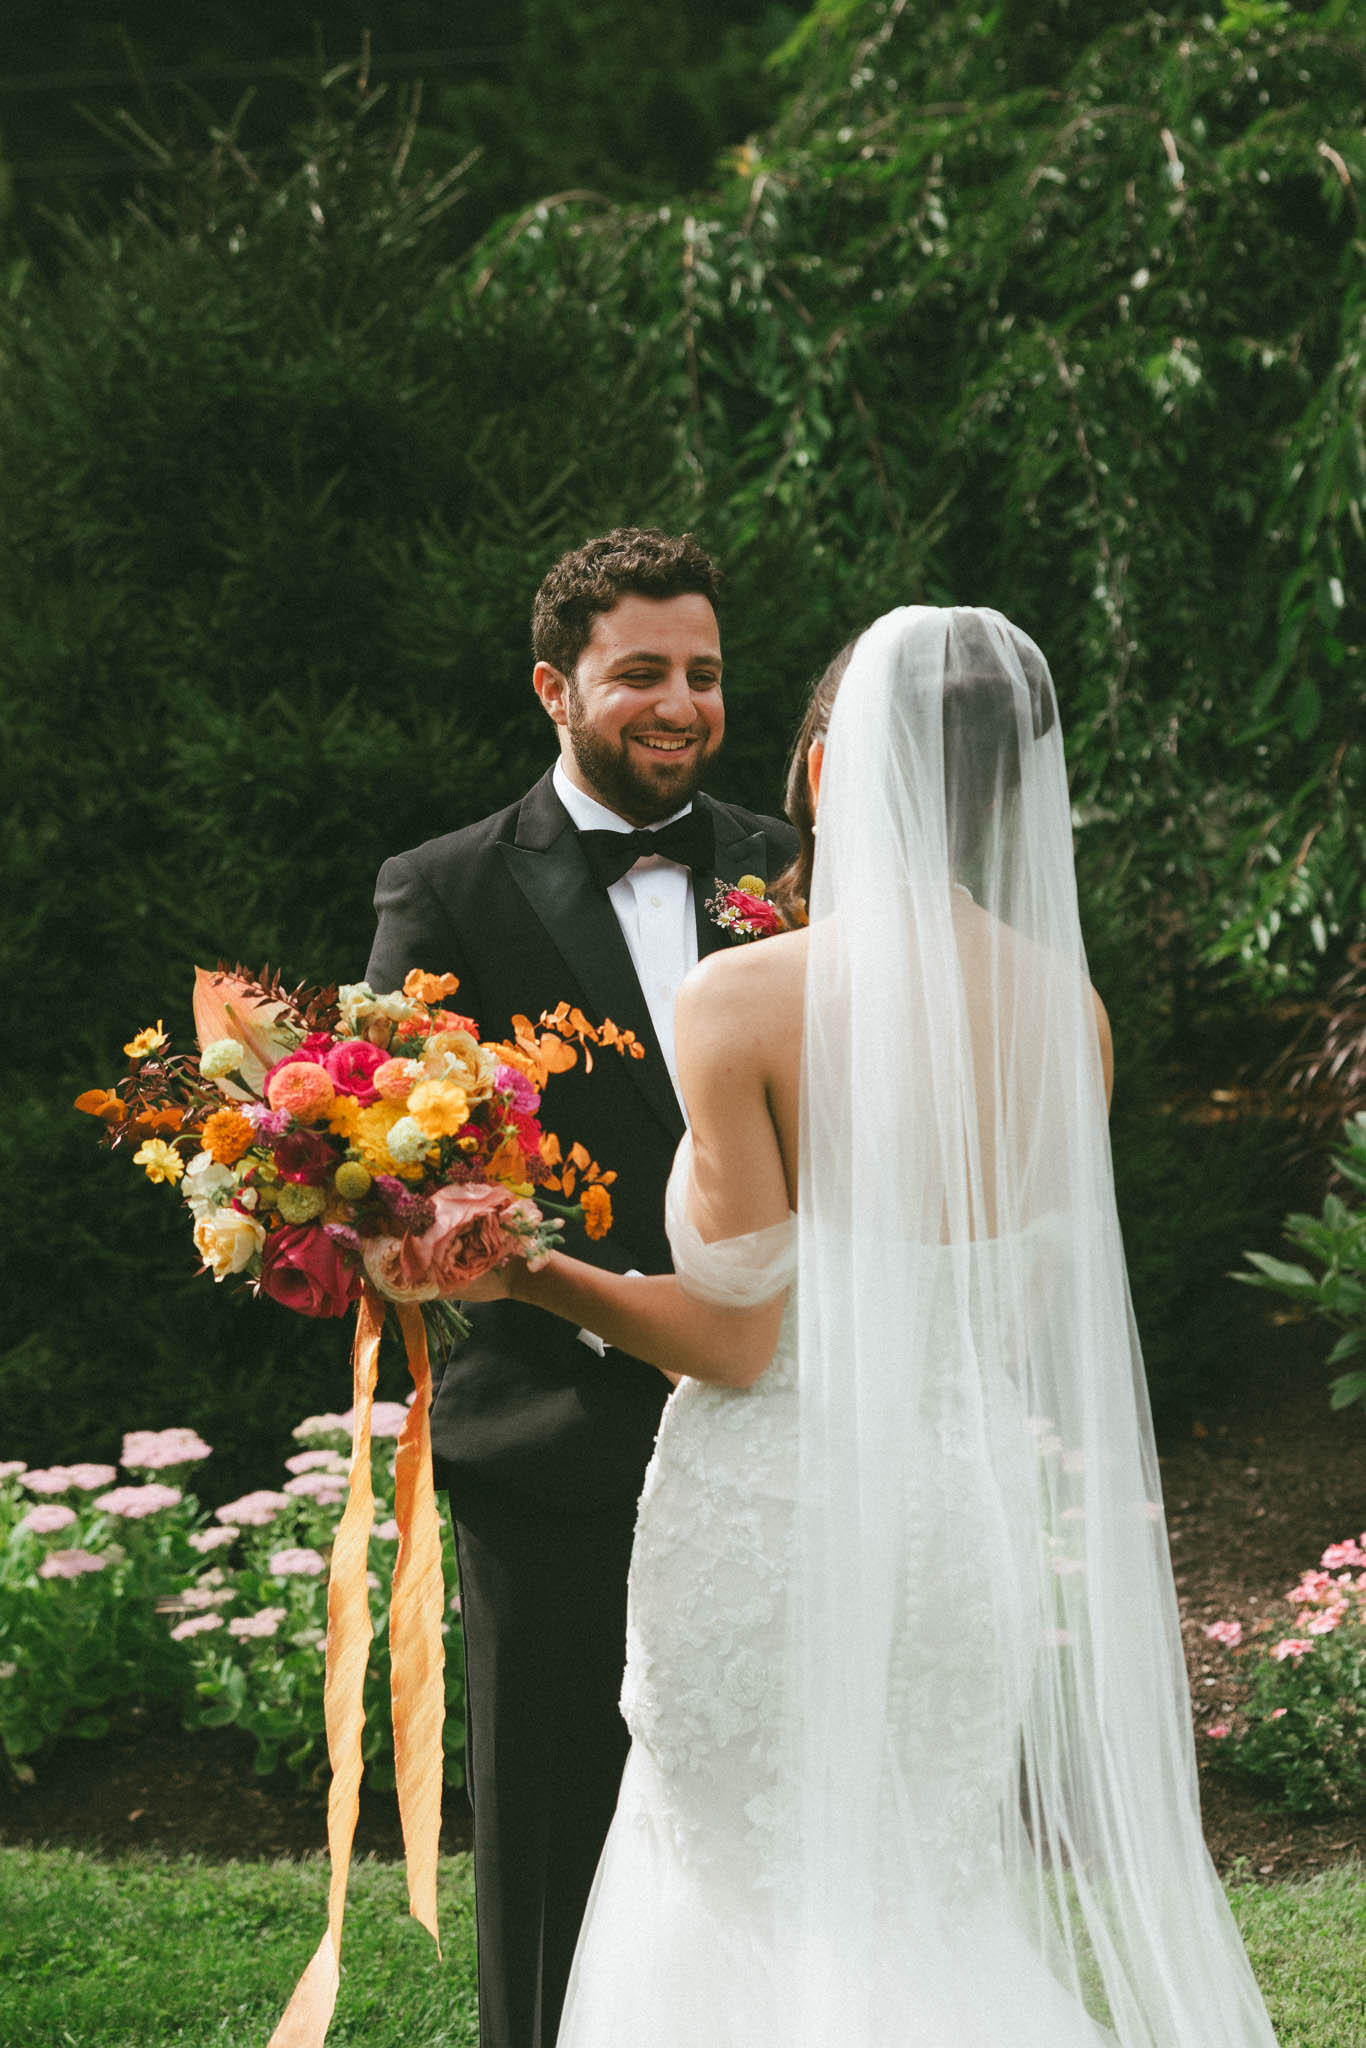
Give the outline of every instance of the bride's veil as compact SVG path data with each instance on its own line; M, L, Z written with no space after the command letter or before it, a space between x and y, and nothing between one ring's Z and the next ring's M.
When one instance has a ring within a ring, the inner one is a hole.
M800 1783L790 2038L803 2048L849 2043L944 2048L1062 2048L1118 2041L1125 2048L1247 2048L1274 2038L1201 1836L1191 1723L1147 1401L1114 1202L1098 1024L1079 928L1067 784L1052 679L1034 643L992 610L910 607L881 618L856 644L827 731L810 915L799 1224L799 1467L790 1666L792 1765Z

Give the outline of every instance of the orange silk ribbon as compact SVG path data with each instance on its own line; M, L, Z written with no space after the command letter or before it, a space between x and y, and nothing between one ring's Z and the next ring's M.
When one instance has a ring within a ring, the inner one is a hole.
M421 1311L404 1304L397 1309L416 1392L397 1445L395 1472L399 1545L390 1600L391 1692L397 1789L406 1857L410 1911L438 1941L436 1882L443 1768L444 1668L441 1535L432 1477L430 1433L431 1375ZM349 1494L332 1548L324 1700L331 1776L327 1829L331 1867L328 1925L271 2038L270 2048L322 2048L335 2006L347 1882L359 1803L364 1723L364 1681L372 1632L367 1581L368 1544L374 1509L370 1461L371 1416L385 1307L367 1282L358 1309L353 1356L353 1438Z

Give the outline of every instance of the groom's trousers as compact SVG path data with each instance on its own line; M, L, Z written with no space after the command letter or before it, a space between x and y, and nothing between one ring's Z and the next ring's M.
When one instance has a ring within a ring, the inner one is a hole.
M618 1706L624 1660L626 1583L635 1517L634 1501L583 1514L545 1513L524 1499L482 1489L461 1472L451 1492L466 1648L467 1767L473 1812L481 2048L553 2048L577 1935L615 1803L629 1740Z

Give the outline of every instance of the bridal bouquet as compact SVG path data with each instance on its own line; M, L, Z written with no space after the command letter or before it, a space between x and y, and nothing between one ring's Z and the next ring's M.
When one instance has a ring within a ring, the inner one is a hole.
M559 1238L562 1217L578 1217L594 1239L611 1227L611 1180L577 1144L566 1155L537 1119L548 1075L575 1064L577 1042L640 1057L638 1041L609 1023L597 1028L568 1005L542 1017L540 1033L519 1015L509 1042L481 1042L475 1021L444 1006L459 988L456 976L412 972L399 993L375 994L367 984L286 991L266 969L260 978L197 968L194 1009L200 1053L176 1056L160 1023L138 1033L124 1048L130 1067L116 1088L87 1090L75 1106L101 1120L111 1145L138 1141L132 1157L152 1181L179 1187L193 1219L194 1243L215 1281L241 1276L257 1291L310 1316L343 1316L358 1299L365 1279L394 1302L442 1302L515 1253L535 1261ZM548 1200L578 1189L578 1202Z
M305 1315L339 1316L356 1306L347 1500L330 1546L324 1711L332 1770L327 1823L332 1872L327 1927L272 2039L273 2048L321 2048L335 2004L346 1886L363 1769L364 1683L372 1631L366 1568L375 1507L370 1455L379 1346L387 1314L397 1319L415 1391L399 1436L394 1465L394 1517L398 1546L388 1615L395 1778L407 1856L410 1909L435 1938L444 1702L442 1536L434 1495L429 1421L431 1377L423 1314L459 1319L448 1298L512 1256L542 1257L572 1215L596 1238L611 1226L610 1181L579 1143L564 1148L538 1121L547 1078L603 1046L637 1059L644 1048L609 1021L597 1027L565 1003L538 1022L516 1015L508 1041L482 1042L475 1021L445 1006L458 989L456 976L411 972L401 991L377 994L366 985L286 990L268 968L256 977L225 968L195 971L196 1055L174 1054L160 1021L125 1044L129 1066L118 1086L83 1092L75 1107L99 1119L110 1145L134 1144L133 1159L152 1181L181 1189L204 1266L219 1282L232 1276Z

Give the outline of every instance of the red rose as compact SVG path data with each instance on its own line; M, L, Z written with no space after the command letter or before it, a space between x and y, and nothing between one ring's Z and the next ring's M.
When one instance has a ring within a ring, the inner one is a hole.
M285 1227L268 1235L262 1250L261 1290L298 1313L316 1317L336 1317L344 1315L361 1290L361 1275L319 1226L311 1224Z
M371 1079L376 1070L392 1057L387 1050L364 1039L347 1039L335 1043L325 1056L323 1064L336 1090L350 1095L359 1102L366 1105L374 1103L379 1097Z

